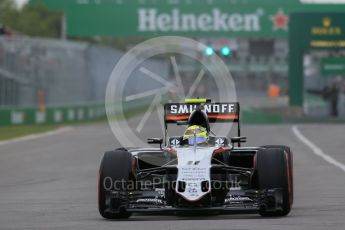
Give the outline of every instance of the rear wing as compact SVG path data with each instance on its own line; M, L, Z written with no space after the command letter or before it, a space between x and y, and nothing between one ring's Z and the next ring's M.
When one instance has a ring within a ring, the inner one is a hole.
M238 102L234 103L207 103L203 104L203 110L207 115L210 123L233 122L239 123L240 117L240 106ZM180 121L187 121L190 115L196 108L201 103L169 103L164 105L164 115L165 123L177 123Z
M177 123L177 124L181 121L188 121L190 115L198 106L202 106L202 110L206 113L210 123L216 123L233 122L237 123L237 134L239 138L241 136L240 119L240 106L238 102L232 103L211 103L211 99L201 99L186 99L185 102L187 103L169 103L164 105L164 111L165 133L165 145L167 140L167 125L170 123ZM239 148L241 143L238 143Z

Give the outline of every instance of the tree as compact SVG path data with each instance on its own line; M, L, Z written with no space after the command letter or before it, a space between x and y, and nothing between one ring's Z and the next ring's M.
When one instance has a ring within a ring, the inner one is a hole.
M18 8L14 0L0 0L0 28L2 23L6 28L20 34L37 37L61 38L62 20L62 13L49 10L43 3L44 1L35 0L35 1L31 0L29 4L24 5L22 8ZM126 37L107 37L93 36L85 37L77 36L75 37L69 37L70 40L81 41L113 47L123 50L127 50L129 44L136 44L146 39L142 37L134 37L130 38Z
M18 32L29 36L40 37L49 37L53 38L60 37L61 29L61 22L62 14L58 12L53 12L48 9L42 5L38 5L26 4L22 9L17 9L13 1L7 0L1 0L0 11L0 22L6 26Z
M9 9L13 9L15 8L15 4L14 1L10 0L1 0L0 3L0 17L2 16L3 12L4 12Z

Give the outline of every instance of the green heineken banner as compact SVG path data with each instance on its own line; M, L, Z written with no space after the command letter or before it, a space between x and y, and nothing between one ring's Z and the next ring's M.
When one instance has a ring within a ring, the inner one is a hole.
M323 76L329 76L344 75L345 77L345 57L336 57L332 58L326 58L321 60L320 66L321 72Z
M230 8L219 6L209 7L199 6L173 7L161 6L138 6L137 8L125 6L110 7L105 5L94 6L90 5L84 7L76 6L71 6L67 12L67 34L72 35L83 35L85 36L93 34L102 35L112 35L133 36L138 35L147 36L170 35L209 36L286 36L288 20L287 16L283 10L276 9L248 8Z
M90 36L97 35L120 36L152 36L169 35L198 36L255 37L286 37L288 33L289 13L302 10L309 11L325 11L329 10L336 11L345 11L344 5L340 6L335 5L317 6L310 4L301 4L299 0L261 0L241 1L237 0L233 1L225 0L162 0L158 1L148 0L135 1L129 0L31 0L32 3L45 3L49 8L62 10L65 12L66 20L67 34L71 36Z

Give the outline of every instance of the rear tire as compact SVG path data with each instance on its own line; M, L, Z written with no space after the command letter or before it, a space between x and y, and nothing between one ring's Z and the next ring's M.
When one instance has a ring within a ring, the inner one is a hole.
M99 173L98 194L98 202L99 212L101 216L107 219L125 219L130 217L131 213L126 211L125 209L121 207L121 202L114 202L119 204L117 207L112 206L112 209L117 209L120 211L117 213L113 213L105 211L111 207L106 202L107 196L109 193L109 187L111 187L111 191L115 191L114 186L110 186L109 181L109 178L111 178L111 185L114 185L115 181L123 181L127 182L130 174L131 174L132 162L132 156L129 152L121 150L117 150L111 151L105 153L101 162Z
M268 148L259 150L256 156L256 162L257 184L259 190L268 189L281 188L283 197L282 210L274 211L267 211L263 209L259 212L261 216L286 216L290 212L291 208L290 200L289 195L289 168L287 156L285 152L281 149L277 148Z

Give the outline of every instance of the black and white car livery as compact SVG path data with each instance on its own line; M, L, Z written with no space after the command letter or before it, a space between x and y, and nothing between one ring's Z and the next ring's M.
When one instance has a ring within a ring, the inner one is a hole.
M132 213L161 213L173 214L196 213L258 213L263 216L285 216L290 212L293 201L293 178L292 153L289 147L282 145L266 145L259 147L242 147L241 143L246 142L246 137L241 136L240 129L240 103L213 103L209 100L203 99L187 99L185 103L170 103L164 105L165 133L164 138L154 138L148 139L148 143L159 144L160 148L129 148L123 147L105 153L101 162L99 173L98 197L99 211L104 218L111 219L120 219L130 217ZM186 126L197 125L206 128L210 134L206 145L186 145L181 136L168 136L168 124L188 125ZM230 138L216 135L210 129L210 123L233 122L238 125L237 136Z

